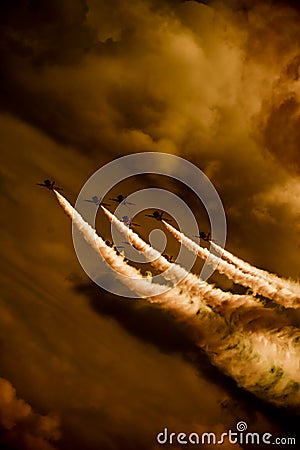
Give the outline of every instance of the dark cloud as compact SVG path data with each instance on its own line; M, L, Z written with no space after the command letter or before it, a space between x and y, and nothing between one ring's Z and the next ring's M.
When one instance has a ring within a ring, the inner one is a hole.
M88 9L85 1L78 0L74 2L68 1L64 2L54 1L50 3L46 1L37 1L33 0L27 1L18 0L8 1L4 0L0 6L0 22L2 38L2 52L3 50L8 58L8 53L13 53L15 57L27 60L36 68L46 65L53 64L66 64L78 61L78 58L82 56L82 52L92 43L92 35L91 30L85 25L85 19Z
M269 70L269 75L265 84L267 91L261 100L261 107L256 116L258 129L254 130L259 134L261 145L286 168L299 175L299 162L296 149L299 138L298 130L299 126L299 47L300 36L299 31L299 21L300 17L299 6L296 2L257 2L253 8L249 11L247 23L247 38L246 43L247 57L254 59L255 63L259 69L265 71Z
M192 334L185 324L176 322L170 313L152 305L145 301L121 298L117 298L107 293L103 294L102 290L96 285L89 283L83 283L75 279L74 286L75 291L86 295L97 314L104 315L114 319L125 329L140 340L155 346L161 351L167 354L179 354L190 364L194 366L200 378L209 380L217 385L222 385L226 390L228 397L224 397L220 404L227 410L236 417L248 417L248 420L255 423L257 419L256 414L271 416L278 427L277 432L281 427L286 431L294 432L297 427L298 417L284 410L277 409L258 400L247 392L238 390L234 382L219 372L209 361L205 353L199 351L192 338ZM232 312L230 320L237 323L242 320L246 322L248 331L258 329L273 329L275 321L282 326L294 321L297 326L300 318L292 311L282 312L278 315L268 308L263 310L258 306L249 310L237 309ZM228 307L225 301L224 309L220 308L223 314ZM259 412L253 413L253 408L257 408Z
M300 172L300 160L298 148L300 137L300 110L298 100L293 96L285 100L277 106L273 105L269 116L267 120L263 131L264 145L271 151L273 155L285 164L289 168L299 174Z

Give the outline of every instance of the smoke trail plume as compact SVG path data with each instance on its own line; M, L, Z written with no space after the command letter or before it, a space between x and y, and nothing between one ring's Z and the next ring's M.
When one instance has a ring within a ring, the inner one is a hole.
M147 258L155 269L162 272L162 275L167 279L177 284L177 288L171 296L177 293L177 295L184 293L186 298L188 295L190 304L199 305L196 311L192 308L193 311L198 313L205 309L205 304L213 307L215 312L219 314L224 318L226 322L235 322L236 326L247 329L251 322L252 327L258 321L266 328L274 328L274 324L281 327L285 326L289 323L285 317L279 317L276 312L271 309L265 309L264 306L251 296L233 294L229 292L225 292L201 280L178 265L167 260L156 250L146 243L133 231L123 224L124 223L102 206L103 210L110 220L125 236L127 241L129 242ZM183 280L178 282L181 278Z
M263 319L259 320L257 313L249 303L247 307L252 317L234 321L225 313L232 311L233 299L229 296L223 301L219 302L219 311L205 307L204 303L210 296L209 289L207 297L205 291L199 293L199 298L190 294L189 284L180 284L181 290L174 288L166 293L161 294L161 288L153 284L125 262L122 256L118 256L112 249L108 247L91 226L86 223L80 215L59 193L55 192L60 203L68 215L74 222L86 240L101 256L105 258L114 269L119 269L115 276L120 277L129 287L143 297L151 293L149 301L159 303L162 307L175 313L178 319L185 323L198 346L205 350L212 363L224 372L234 378L238 385L275 404L292 408L300 412L300 331L286 324L280 324L273 320L272 324L264 323ZM106 214L121 230L121 224L126 230L122 229L126 235L136 246L149 255L155 256L154 250L106 210ZM169 268L168 262L159 256L159 267ZM253 315L257 317L256 327L252 327L253 319ZM237 296L242 305L246 296ZM218 296L221 291L210 287ZM255 303L256 307L263 307Z
M104 212L108 218L126 238L127 241L143 254L153 267L162 272L164 277L176 284L182 279L181 283L193 294L199 294L198 285L200 285L200 280L188 272L179 265L171 263L156 250L148 244L146 243L134 232L103 206L101 206Z
M259 294L272 300L273 300L286 307L297 308L300 306L300 297L298 292L292 292L282 281L282 287L278 283L272 282L273 278L266 273L267 275L263 277L255 274L255 268L253 268L252 273L243 271L240 264L240 267L218 258L207 250L208 249L202 247L169 224L167 222L163 221L166 228L171 232L174 237L191 251L213 266L219 273L224 274L238 284L251 288L254 294Z
M175 263L171 263L164 258L159 252L146 243L133 231L127 227L115 216L102 206L103 210L111 222L125 235L127 240L147 258L156 270L163 271L165 267L169 268L161 274L167 279L177 283L177 287L194 297L202 299L228 322L234 322L236 327L247 329L256 328L258 323L266 329L273 329L277 327L283 327L288 325L288 321L286 317L271 308L265 308L263 303L252 296L232 294L231 292L225 292L201 280L193 274L187 272L181 267ZM185 278L178 283L179 278Z
M192 298L189 294L183 293L178 289L153 283L151 277L143 277L139 271L125 262L123 256L116 253L114 249L106 245L104 241L89 224L86 223L82 217L60 193L54 191L60 204L82 234L87 243L106 261L115 272L115 276L119 279L141 298L149 298L152 303L168 304L168 309L173 310L174 298L181 298L181 314L193 315L198 311L202 310L206 312L211 311L206 305L197 298ZM176 305L176 311L178 311L178 305Z
M135 248L143 254L154 268L162 272L164 278L173 282L179 287L185 289L192 295L204 297L207 304L213 307L217 307L221 305L225 302L232 302L232 308L236 305L241 308L242 303L244 308L256 305L257 300L250 296L242 296L228 292L226 292L212 286L195 275L186 271L184 268L175 263L171 263L156 250L146 243L133 231L127 227L115 216L109 212L106 208L102 206L103 210L109 219Z
M124 262L124 257L116 254L115 250L106 245L104 241L89 224L87 224L81 216L60 193L54 191L57 198L60 204L66 213L72 220L82 234L87 243L115 270L116 276L132 290L137 293L140 297L148 297L159 294L163 291L163 287L151 283L151 281L148 277L144 277L134 268Z
M300 295L300 285L296 281L284 279L277 276L276 274L268 272L265 270L257 268L237 257L221 247L212 241L210 243L214 249L220 253L222 258L226 260L244 272L264 279L268 281L273 284L282 288L289 288L294 291L297 291Z

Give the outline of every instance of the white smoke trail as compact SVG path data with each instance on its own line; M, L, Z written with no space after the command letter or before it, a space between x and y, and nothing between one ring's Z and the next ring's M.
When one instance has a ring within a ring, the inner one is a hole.
M126 239L146 257L154 268L163 272L163 277L176 283L178 287L182 287L181 291L185 289L192 296L200 296L205 299L205 302L217 311L221 312L224 317L230 318L236 309L242 326L247 325L249 318L249 311L253 312L255 317L262 311L266 311L263 304L258 304L258 301L251 296L247 295L238 295L223 291L210 285L187 271L177 264L169 262L156 250L142 240L135 232L124 225L118 218L108 211L105 207L101 206L103 210L111 222L125 235ZM274 327L287 325L287 319L279 315L271 309L267 309L267 316L273 317ZM255 318L252 313L251 322ZM184 278L184 279L178 283L179 278Z
M169 262L166 258L161 256L161 253L156 250L142 240L133 230L126 226L114 215L103 206L101 207L108 218L126 238L127 241L143 254L153 267L162 272L165 278L177 284L180 279L185 286L186 287L190 287L190 291L194 294L199 294L197 288L201 281L195 277L178 265Z
M184 321L189 328L197 344L206 351L212 363L236 380L237 384L245 388L266 400L280 406L288 406L300 411L300 332L289 326L282 326L276 330L276 324L268 328L263 321L257 325L257 329L253 331L251 324L253 317L247 321L248 328L242 325L239 320L235 322L229 318L224 318L212 309L203 307L203 302L189 295L188 285L181 285L182 293L175 289L161 295L158 288L128 264L109 247L104 242L96 233L60 194L55 192L60 203L68 215L74 222L88 243L117 270L116 276L121 278L129 287L143 297L151 292L150 302L160 303L161 306L176 313L178 319ZM227 307L232 308L233 302L228 300L219 303L222 315L226 316ZM245 297L239 295L240 305L243 311ZM137 242L135 237L131 235L130 230L126 229L129 237ZM160 265L165 266L164 261L160 261ZM249 312L253 310L248 304ZM144 243L146 250L149 245Z
M226 260L230 263L234 265L242 271L248 274L259 277L267 281L271 284L283 290L287 289L297 294L299 299L300 293L300 284L293 280L284 279L279 277L275 274L262 269L257 268L237 257L221 247L212 241L210 243L214 249L220 253L222 258ZM296 302L297 305L297 299Z
M241 309L241 304L245 310L249 308L257 305L258 300L252 296L232 294L231 292L225 292L220 289L216 288L204 281L199 279L196 275L188 272L176 263L171 263L156 250L146 243L132 230L127 227L114 215L108 211L105 207L101 206L103 210L111 222L117 227L119 231L125 235L127 240L148 259L151 265L156 269L162 272L165 279L169 280L186 290L190 295L201 296L210 307L218 307L227 302L231 302L230 307L230 312L235 306Z
M163 291L163 287L157 284L152 284L150 279L147 277L142 277L140 273L134 268L125 263L122 255L117 255L115 250L106 245L104 241L88 223L86 223L82 217L61 194L54 190L56 197L66 213L72 220L82 234L87 243L114 269L117 277L133 291L137 293L141 297L148 297L159 294Z
M217 257L208 251L208 249L202 247L187 237L185 235L163 220L165 227L171 232L174 237L191 251L199 256L209 264L213 266L219 273L224 274L238 284L251 288L254 294L259 294L272 300L273 300L286 307L297 308L300 306L300 301L299 294L291 291L286 286L280 288L277 284L277 287L270 283L270 277L269 279L247 273L243 271L235 265Z
M167 286L163 286L152 282L151 277L143 277L139 271L125 262L123 256L119 254L113 249L105 244L103 239L97 235L96 230L92 228L61 194L54 190L57 198L60 204L82 234L87 243L99 254L101 258L105 260L115 272L115 276L119 279L141 298L149 298L152 303L167 304L169 310L175 309L178 313L178 304L174 309L174 299L179 297L181 300L181 306L180 310L181 314L189 315L193 315L198 311L209 313L211 310L207 306L196 297L192 297L176 288L171 289Z

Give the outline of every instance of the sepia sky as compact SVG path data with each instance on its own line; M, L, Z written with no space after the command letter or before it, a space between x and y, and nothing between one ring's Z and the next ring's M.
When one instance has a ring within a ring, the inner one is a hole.
M274 409L248 395L210 365L205 355L197 350L186 332L165 313L140 301L113 296L92 283L81 268L72 245L71 225L51 193L34 185L46 178L55 179L72 205L84 183L98 168L118 157L136 152L165 152L180 156L192 162L209 177L221 197L226 213L228 229L226 248L253 264L286 277L299 278L300 154L300 11L296 1L222 1L134 0L130 2L93 0L3 0L0 4L0 148L1 152L0 185L2 251L0 317L0 444L6 449L51 450L77 450L157 449L156 436L165 427L176 431L219 432L233 428L238 419L245 420L253 430L283 434L296 423L295 417ZM176 191L193 210L201 227L207 228L207 220L186 187L176 185L170 180L158 180L163 188ZM149 186L151 178L114 189L113 195ZM108 226L103 215L98 225L98 233L108 240ZM222 288L236 289L229 280L219 278ZM142 233L150 232L150 224L141 217Z

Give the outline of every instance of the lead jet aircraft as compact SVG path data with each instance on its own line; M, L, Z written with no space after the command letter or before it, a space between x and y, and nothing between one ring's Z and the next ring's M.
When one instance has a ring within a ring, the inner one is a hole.
M98 198L97 196L94 196L90 199L83 200L87 202L93 203L98 206L101 204L101 205L106 207L109 206L110 206L110 204L102 202L102 198L104 197L100 197Z
M44 180L44 183L37 183L35 184L43 187L45 187L50 190L54 190L54 189L58 191L60 190L64 190L62 188L58 187L55 186L55 182L54 180L52 181L48 179Z

